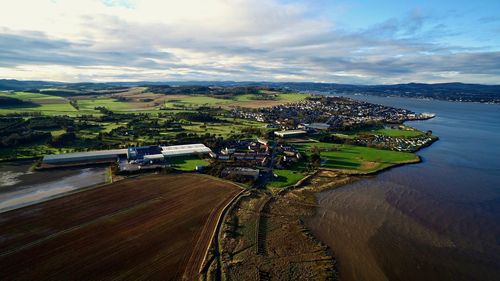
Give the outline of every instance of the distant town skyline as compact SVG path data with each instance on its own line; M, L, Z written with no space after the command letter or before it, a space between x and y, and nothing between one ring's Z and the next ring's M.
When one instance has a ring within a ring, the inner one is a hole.
M433 83L454 81L468 83L500 84L500 1L491 0L479 1L396 1L214 0L195 1L111 0L18 0L14 1L0 0L0 78L27 80L45 80L69 82L230 80L237 81L302 81L365 84L386 84L416 82Z

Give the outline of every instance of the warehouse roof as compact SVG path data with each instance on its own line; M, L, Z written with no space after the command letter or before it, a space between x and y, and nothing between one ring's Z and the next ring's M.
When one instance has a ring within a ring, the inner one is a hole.
M161 154L161 148L158 146L141 146L139 147L129 147L128 150L128 157L131 159L141 159L145 157L143 156L150 155L154 155Z
M330 125L326 123L313 123L306 125L306 127L319 130L326 130L330 128Z
M279 136L292 135L306 134L307 132L303 130L285 130L281 131L275 131L274 133Z
M166 156L172 156L189 154L198 153L208 153L212 152L211 149L206 146L202 144L190 144L186 145L182 145L166 146L162 146L162 154Z
M84 157L115 157L119 155L126 155L127 153L127 149L115 149L113 150L104 150L96 151L80 152L60 154L45 155L43 158L44 163L45 162L50 161L62 161L66 160L70 161L70 160L79 158Z

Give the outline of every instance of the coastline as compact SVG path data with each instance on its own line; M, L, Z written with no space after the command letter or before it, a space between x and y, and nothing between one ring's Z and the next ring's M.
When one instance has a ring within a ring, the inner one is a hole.
M308 175L300 181L293 185L284 188L274 195L273 198L278 198L294 197L298 200L313 202L314 210L313 212L304 211L297 217L299 222L304 228L303 233L319 244L325 246L325 251L331 258L334 269L330 277L334 280L340 280L341 272L338 266L340 262L335 254L335 250L319 237L313 233L312 229L308 227L306 221L316 216L319 211L319 203L316 195L322 192L339 188L351 184L364 178L377 175L395 168L407 165L422 163L423 161L422 156L416 155L418 157L414 160L411 160L387 166L370 172L346 171L332 169L322 168ZM322 182L316 178L327 177L329 182ZM423 149L431 145L440 138L436 138L435 140L427 145L420 148L419 150Z

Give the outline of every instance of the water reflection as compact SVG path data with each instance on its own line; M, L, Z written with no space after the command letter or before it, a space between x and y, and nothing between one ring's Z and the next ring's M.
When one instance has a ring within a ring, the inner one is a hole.
M323 192L317 195L320 207L316 217L308 222L314 233L332 247L340 261L341 276L343 280L497 280L500 275L500 151L500 106L494 105L456 103L398 98L356 97L367 101L407 108L420 112L433 112L438 114L438 118L409 124L423 130L432 130L441 140L418 153L425 159L423 163L397 168L338 189Z
M6 211L28 205L48 199L54 196L81 188L102 183L105 181L105 176L104 167L62 169L42 171L35 172L31 171L32 161L18 161L16 162L7 162L1 163L0 170L0 212Z

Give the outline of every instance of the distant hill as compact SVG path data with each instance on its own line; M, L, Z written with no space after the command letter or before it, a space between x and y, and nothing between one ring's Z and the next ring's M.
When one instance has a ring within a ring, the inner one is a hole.
M22 81L11 79L0 79L0 90L12 90L17 91L22 90L35 89L53 87L59 86L65 84L63 83L56 82L38 81Z
M415 83L388 85L354 85L342 84L320 83L284 83L288 88L301 91L316 91L333 93L352 94L364 94L380 96L393 96L417 98L423 98L443 100L469 102L500 103L500 85L487 85L475 84L453 83L443 83L433 84Z
M358 85L327 83L301 82L249 82L219 81L180 81L158 82L117 82L95 83L70 83L39 81L24 81L4 79L0 79L0 90L10 90L19 91L34 90L46 88L56 88L62 91L92 91L106 89L112 89L139 86L145 86L158 89L162 87L170 92L179 89L168 89L168 87L190 86L211 87L242 87L255 86L287 89L295 91L336 93L349 94L364 94L382 96L393 96L434 99L467 102L500 103L500 85L490 85L455 83L439 83L435 84L415 83L387 85Z

